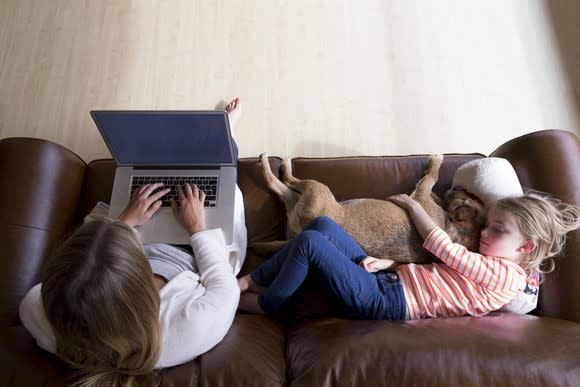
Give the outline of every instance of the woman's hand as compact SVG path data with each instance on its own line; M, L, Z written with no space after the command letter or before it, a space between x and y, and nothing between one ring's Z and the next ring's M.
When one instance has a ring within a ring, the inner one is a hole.
M394 261L387 259L379 259L371 256L367 256L358 264L369 273L373 273L378 271L387 269L393 265Z
M191 185L186 183L183 187L179 186L177 188L179 199L179 203L172 199L170 200L174 215L186 230L192 235L198 232L206 229L204 206L205 193L194 184Z
M119 220L133 227L139 226L143 224L161 207L162 203L161 198L171 190L169 189L164 189L152 194L156 189L161 187L164 183L156 183L152 184L149 184L139 187L135 192L128 205L119 217Z

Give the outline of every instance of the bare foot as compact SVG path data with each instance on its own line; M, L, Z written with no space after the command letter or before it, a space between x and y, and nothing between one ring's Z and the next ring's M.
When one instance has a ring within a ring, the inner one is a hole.
M267 289L264 287L260 286L257 284L252 280L250 275L246 275L238 279L238 284L241 293L248 291L254 292L256 293L260 293Z
M238 309L243 312L257 314L265 314L265 313L260 306L258 300L258 294L251 292L246 292L241 294Z
M248 290L250 285L251 279L249 275L247 275L237 279L240 290L241 294L242 293Z
M230 128L233 132L237 126L237 123L241 114L242 109L241 108L241 102L239 97L235 97L231 102L226 105L224 109L228 114L228 116L230 124Z

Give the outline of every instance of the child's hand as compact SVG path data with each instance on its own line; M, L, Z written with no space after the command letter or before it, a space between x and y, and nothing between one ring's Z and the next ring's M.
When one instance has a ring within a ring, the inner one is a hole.
M162 183L157 183L153 184L149 184L139 187L135 192L128 205L119 217L119 220L130 226L134 227L142 225L161 207L162 203L161 198L171 190L169 189L164 189L152 194L155 190L163 185Z
M427 237L430 231L438 225L431 219L431 218L419 202L415 200L408 195L404 194L397 194L386 199L389 200L406 210L411 218L418 232L423 239Z
M406 210L411 210L418 203L412 198L406 194L398 194L388 197L386 200L392 201L394 203Z
M367 256L359 263L359 267L360 266L368 272L371 273L387 269L392 265L393 265L394 261L387 259L379 259L371 256Z

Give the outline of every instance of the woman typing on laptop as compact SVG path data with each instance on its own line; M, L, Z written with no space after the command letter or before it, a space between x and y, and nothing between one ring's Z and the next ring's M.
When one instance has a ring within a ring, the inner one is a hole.
M42 283L29 290L20 307L20 319L42 348L58 355L68 364L80 371L81 378L77 385L136 386L156 385L157 379L154 370L187 362L206 352L222 340L232 323L240 299L236 276L245 258L246 232L242 196L236 187L234 237L232 245L226 245L220 229L207 229L204 214L204 192L194 185L187 184L179 188L179 200L171 202L174 215L191 236L189 241L193 254L174 246L157 244L143 247L134 228L144 224L161 207L161 198L169 191L158 183L140 187L117 221L100 219L87 222L68 239L49 262L42 276ZM226 106L231 126L235 126L241 107L238 97Z

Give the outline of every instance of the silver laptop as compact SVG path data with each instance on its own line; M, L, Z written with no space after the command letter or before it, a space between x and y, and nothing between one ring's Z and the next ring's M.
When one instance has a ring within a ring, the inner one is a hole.
M188 244L190 235L186 232L174 217L168 198L176 195L176 186L188 182L197 184L206 194L205 207L206 221L208 228L221 228L227 245L232 243L236 176L236 162L227 113L222 111L125 111L99 110L90 112L93 119L118 166L115 176L108 217L117 218L127 205L135 189L142 185L152 182L164 181L164 188L171 188L172 192L163 198L163 205L149 221L138 228L144 243Z

